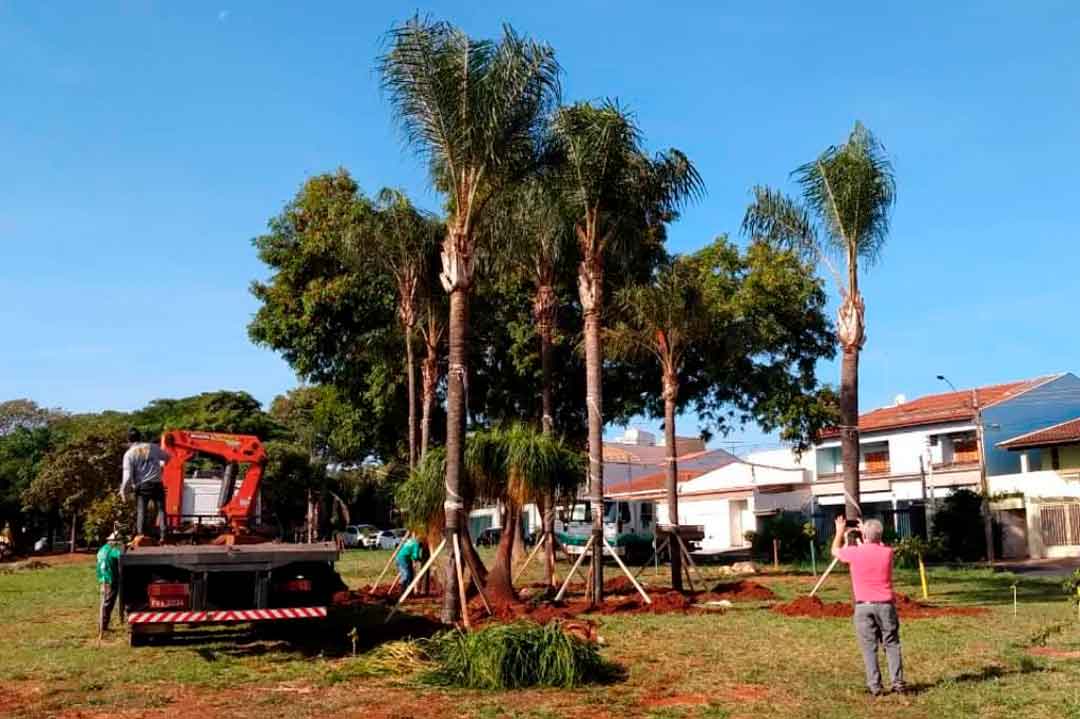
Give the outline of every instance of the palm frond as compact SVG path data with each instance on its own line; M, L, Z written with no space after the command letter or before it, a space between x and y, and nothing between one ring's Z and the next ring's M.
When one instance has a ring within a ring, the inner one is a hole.
M816 159L797 168L793 174L800 186L809 207L821 217L827 231L824 238L833 249L847 256L861 258L865 264L872 264L878 257L888 235L891 209L895 202L895 182L892 165L886 154L884 146L861 123L857 123L845 144L830 147Z

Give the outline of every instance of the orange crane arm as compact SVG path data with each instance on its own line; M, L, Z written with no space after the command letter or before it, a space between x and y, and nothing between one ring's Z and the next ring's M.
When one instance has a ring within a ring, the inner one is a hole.
M266 452L256 436L185 430L171 430L162 435L161 446L172 455L163 470L163 481L165 492L165 509L170 527L179 527L182 522L182 502L185 464L196 455L200 453L220 458L229 463L245 464L249 466L239 490L233 494L219 509L232 529L242 529L248 527L254 507L254 499L258 491L266 459Z

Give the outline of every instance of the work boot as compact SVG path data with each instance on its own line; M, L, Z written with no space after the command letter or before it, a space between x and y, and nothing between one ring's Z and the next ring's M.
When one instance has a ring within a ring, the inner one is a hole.
M882 687L868 687L868 693L873 697L878 697L882 696L883 692Z
M908 693L908 687L904 684L900 683L893 686L892 689L892 693L900 695L904 695Z

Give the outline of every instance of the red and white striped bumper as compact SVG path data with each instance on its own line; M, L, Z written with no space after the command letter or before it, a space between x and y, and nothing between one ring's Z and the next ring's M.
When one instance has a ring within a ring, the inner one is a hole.
M129 612L126 617L128 624L183 624L245 622L277 620L311 619L325 618L327 614L327 607L312 607L238 610L202 611L159 611Z

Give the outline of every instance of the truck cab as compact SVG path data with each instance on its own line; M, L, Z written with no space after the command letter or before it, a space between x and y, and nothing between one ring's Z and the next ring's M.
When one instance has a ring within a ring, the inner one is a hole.
M651 549L655 538L656 524L656 503L649 500L605 500L603 523L605 540L619 556L647 554ZM592 531L592 515L591 508L587 501L579 501L560 511L555 523L556 536L570 554L580 554ZM609 554L611 550L605 549L605 553Z

